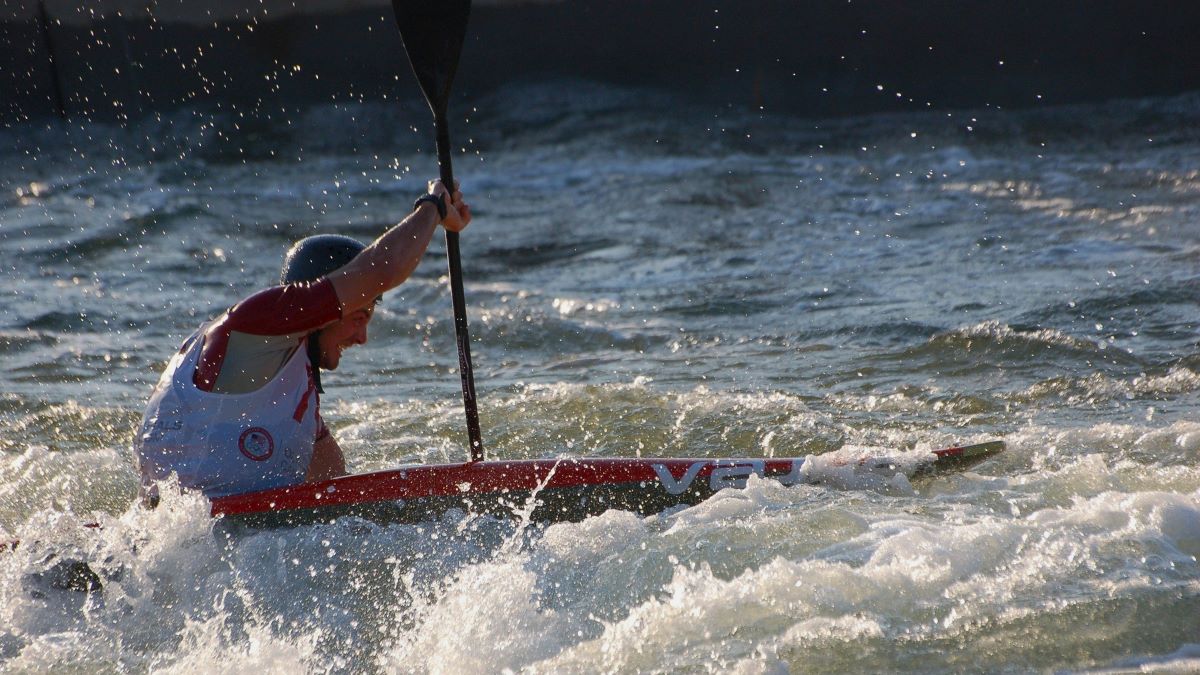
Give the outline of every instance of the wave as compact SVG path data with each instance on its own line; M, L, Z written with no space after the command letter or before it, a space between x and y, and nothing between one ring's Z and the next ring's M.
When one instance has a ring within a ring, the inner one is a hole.
M1078 475L1091 474L1096 478L1110 478L1124 471L1146 489L1168 480L1183 492L1195 489L1186 487L1193 478L1193 468L1200 460L1200 424L1190 421L1175 421L1164 424L1143 420L1138 423L1122 423L1108 422L1082 426L1048 428L1040 425L1031 425L1014 431L1006 436L1010 450L1001 460L1023 463L1027 472L1021 480L1039 481L1046 477L1038 474L1044 470L1056 471L1068 467ZM1096 484L1083 480L1073 483L1076 488L1086 490L1096 489ZM1113 483L1112 489L1132 488ZM1078 464L1085 460L1096 464Z
M1082 377L1059 377L1039 382L1011 396L1011 400L1029 404L1055 400L1069 406L1092 405L1108 401L1167 401L1184 394L1200 391L1200 374L1188 368L1174 367L1164 374L1143 374L1127 379L1119 378L1101 373L1095 373Z
M28 327L23 331L6 331L0 330L0 355L14 354L38 347L53 347L60 339L50 333Z
M874 393L866 394L841 392L827 396L831 405L839 409L871 413L954 415L969 416L998 413L1005 410L1007 403L1001 398L946 391L937 387L905 386L890 393Z
M856 366L856 372L877 375L881 373L926 373L946 378L980 377L990 373L1005 372L1005 382L1031 374L1043 373L1047 370L1090 373L1100 369L1122 372L1144 367L1142 360L1125 349L1110 346L1109 341L1085 339L1056 328L1031 328L1015 327L996 320L988 320L980 323L947 331L937 332L921 344L894 351L868 354Z
M1145 673L1153 672L1179 673L1200 671L1200 644L1188 642L1182 644L1175 650L1167 654L1157 655L1143 655L1121 658L1107 666L1087 671L1088 673L1106 674L1110 673L1114 674L1133 672Z
M1120 633L1120 641L1139 640L1147 624L1162 628L1189 607L1191 556L1200 550L1197 497L1150 491L1133 495L1103 495L1019 518L956 502L952 522L941 522L903 497L867 497L868 508L848 512L843 501L817 489L776 490L757 480L747 490L723 494L686 512L644 520L613 512L580 523L553 526L524 553L500 556L457 574L415 626L383 657L386 664L420 664L418 670L455 662L471 673L495 666L534 672L653 670L661 667L786 669L800 665L839 671L874 663L883 669L952 670L978 665L976 652L963 648L986 636L1005 663L1029 669L1054 669L1074 662L1053 646L1066 641L1089 653L1114 638L1082 629L1111 612L1139 618ZM523 634L520 649L472 649L466 644L494 644L514 626ZM930 649L912 651L912 642Z

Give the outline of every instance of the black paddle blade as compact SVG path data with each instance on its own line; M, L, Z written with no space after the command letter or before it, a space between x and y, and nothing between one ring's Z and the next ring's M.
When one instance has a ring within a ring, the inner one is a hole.
M456 70L465 36L471 0L393 0L393 6L400 33L416 77L434 114L445 113L452 81Z

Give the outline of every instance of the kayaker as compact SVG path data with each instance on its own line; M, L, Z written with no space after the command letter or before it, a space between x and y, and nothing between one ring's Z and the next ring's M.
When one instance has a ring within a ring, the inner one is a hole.
M319 415L320 369L335 370L345 349L368 342L367 329L381 294L403 283L417 267L439 223L448 231L462 231L472 218L459 190L449 198L441 181L431 181L428 193L417 199L412 213L369 245L341 235L319 235L299 240L286 254L279 285L252 294L215 319L201 326L171 359L153 391L134 444L145 500L157 501L157 482L177 474L180 486L215 497L332 478L346 473L343 452Z

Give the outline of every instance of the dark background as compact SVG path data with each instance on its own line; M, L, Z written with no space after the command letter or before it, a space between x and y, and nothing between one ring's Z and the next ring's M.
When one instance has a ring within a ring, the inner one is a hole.
M1200 3L1103 0L926 1L646 0L568 0L552 3L475 6L454 92L464 98L513 82L565 77L667 88L724 105L816 116L884 111L992 106L1016 107L1174 94L1200 88ZM213 3L214 19L206 23L172 18L166 6L152 1L135 7L117 2L69 3L20 0L9 5L0 27L0 120L4 124L57 116L126 120L182 105L234 107L252 111L309 102L396 99L408 101L417 95L388 3L336 13L299 12L280 18L262 16L259 3Z

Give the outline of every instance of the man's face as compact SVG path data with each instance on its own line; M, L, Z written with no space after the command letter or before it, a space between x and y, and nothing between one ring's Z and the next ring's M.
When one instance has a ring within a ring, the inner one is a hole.
M320 349L320 367L329 370L335 370L338 366L342 352L351 346L365 344L368 340L367 327L373 315L374 305L358 310L321 330L317 341Z

